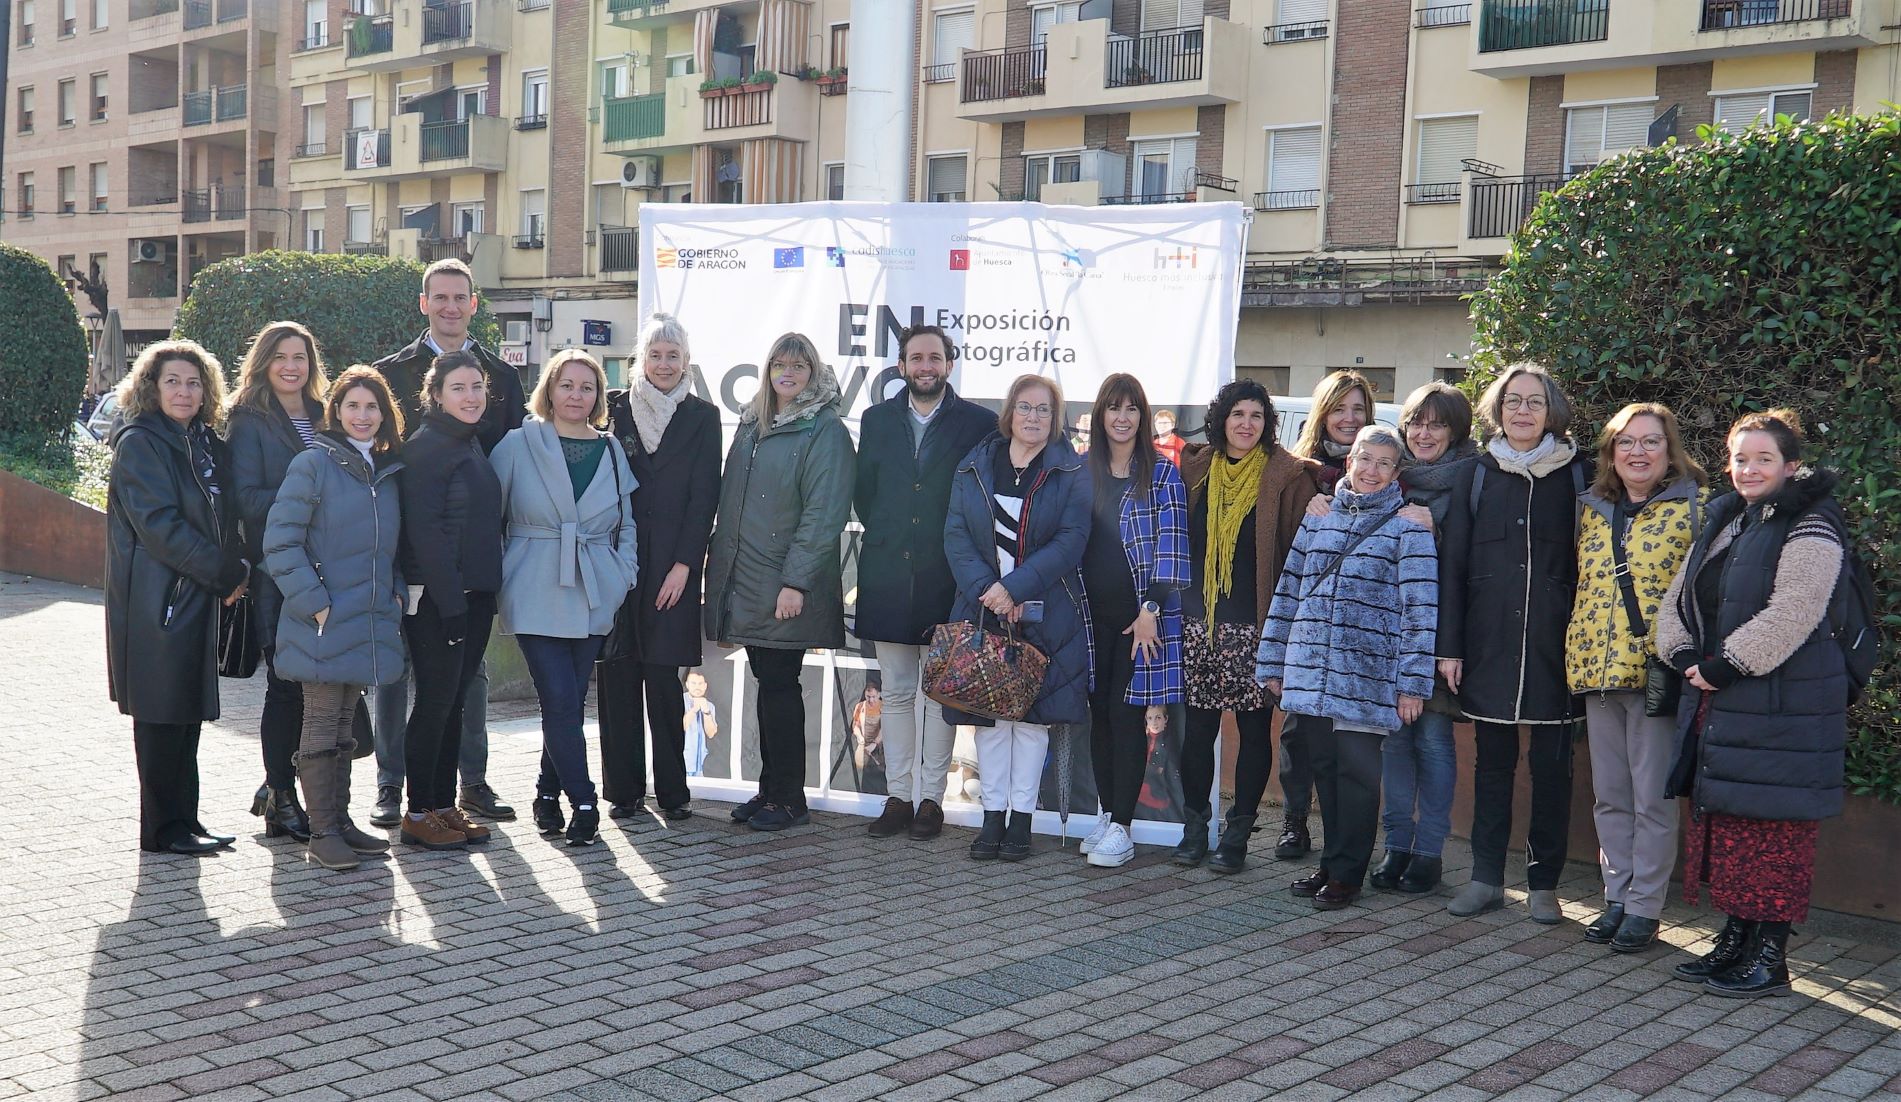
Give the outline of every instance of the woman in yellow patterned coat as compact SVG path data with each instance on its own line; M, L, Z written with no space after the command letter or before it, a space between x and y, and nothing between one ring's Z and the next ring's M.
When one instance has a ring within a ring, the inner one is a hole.
M1628 405L1609 420L1600 439L1596 481L1585 494L1580 529L1578 589L1566 639L1566 666L1571 691L1584 694L1606 911L1584 931L1586 939L1621 952L1639 952L1653 944L1677 850L1677 807L1665 794L1675 753L1675 706L1656 716L1646 715L1646 661L1654 656L1654 624L1666 592L1689 552L1699 525L1705 473L1683 449L1677 419L1663 404L1643 403Z

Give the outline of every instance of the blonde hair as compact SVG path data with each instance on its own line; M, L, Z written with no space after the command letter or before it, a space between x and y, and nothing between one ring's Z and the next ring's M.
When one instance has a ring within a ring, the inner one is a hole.
M161 410L158 385L164 365L177 359L190 363L200 372L204 395L198 418L214 430L222 424L225 401L225 388L221 364L215 356L194 340L176 339L152 343L142 351L131 370L116 388L121 417L126 420Z
M596 389L594 404L587 421L597 429L604 427L607 421L607 380L603 367L595 357L580 348L567 348L555 352L543 368L530 399L530 410L544 421L554 421L552 389L558 384L566 368L577 363L589 368L594 378Z
M788 356L794 357L804 362L811 372L808 387L815 381L821 365L817 348L809 338L799 332L787 332L773 342L760 369L760 386L751 407L753 416L763 426L770 426L774 414L773 393L770 376L772 362Z
M308 413L323 406L328 384L318 344L308 328L294 321L276 321L267 324L253 337L240 367L237 389L230 399L230 408L244 406L268 413L273 397L268 372L271 359L285 340L297 337L305 342L309 363L309 371L301 389Z
M1366 415L1369 421L1373 419L1375 390L1370 382L1357 371L1343 369L1329 374L1316 386L1308 418L1292 451L1297 455L1326 463L1330 461L1322 445L1326 439L1325 424L1328 417L1345 403L1347 397L1356 389L1360 390L1366 405Z
M1663 427L1666 444L1667 465L1659 486L1666 486L1686 476L1691 477L1700 487L1708 484L1707 472L1688 453L1683 443L1678 421L1673 412L1662 403L1631 403L1612 416L1605 425L1598 443L1597 473L1592 489L1602 500L1615 502L1626 498L1625 488L1614 467L1617 437L1639 416L1655 417Z
M1063 393L1059 383L1055 379L1033 374L1024 374L1013 381L999 413L998 430L1006 440L1014 440L1015 405L1021 393L1034 386L1046 388L1051 394L1051 418L1050 439L1056 439L1065 418L1065 407Z

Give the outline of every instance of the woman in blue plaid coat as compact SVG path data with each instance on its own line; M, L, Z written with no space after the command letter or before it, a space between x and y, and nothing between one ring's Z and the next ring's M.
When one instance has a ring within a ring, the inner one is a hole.
M1176 467L1156 452L1150 407L1141 383L1134 376L1117 372L1103 381L1090 416L1098 439L1087 456L1093 488L1090 533L1083 560L1083 583L1091 613L1096 671L1090 702L1092 763L1102 814L1080 848L1093 866L1112 867L1127 863L1135 853L1128 831L1147 769L1146 709L1183 700L1180 591L1190 578L1185 490Z

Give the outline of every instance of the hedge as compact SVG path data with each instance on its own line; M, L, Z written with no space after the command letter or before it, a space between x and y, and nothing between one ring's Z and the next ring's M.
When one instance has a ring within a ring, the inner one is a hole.
M427 324L417 308L423 266L413 260L285 251L266 251L216 262L199 272L178 315L173 335L198 341L219 357L233 381L251 337L271 321L294 320L309 327L319 343L326 367L333 376L350 364L371 362L401 349L421 333ZM481 302L470 332L480 343L493 348L499 339L499 326L486 304Z
M1742 412L1789 405L1803 417L1813 461L1841 472L1839 496L1875 582L1878 615L1886 630L1885 660L1850 720L1846 778L1850 791L1901 803L1901 675L1893 651L1901 629L1901 425L1894 400L1901 395L1901 172L1901 116L1890 113L1798 123L1785 119L1735 135L1703 127L1700 144L1643 150L1611 161L1543 199L1513 240L1503 271L1472 299L1477 351L1469 385L1481 387L1506 363L1527 358L1550 366L1578 404L1578 439L1588 441L1610 413L1633 401L1664 401L1682 418L1693 451L1727 490L1724 428Z
M0 440L6 440L10 450L32 453L62 440L72 425L84 395L88 365L88 345L73 303L43 257L12 245L0 244L0 311Z

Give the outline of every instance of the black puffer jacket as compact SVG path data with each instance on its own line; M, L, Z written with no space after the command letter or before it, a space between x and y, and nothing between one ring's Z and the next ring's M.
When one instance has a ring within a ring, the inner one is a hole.
M257 615L257 631L262 646L272 649L283 599L272 577L264 568L263 536L269 513L292 460L306 448L301 437L275 395L267 395L268 410L241 405L230 410L225 436L229 457L224 473L242 530L244 556L252 565L250 589Z
M118 424L111 437L113 456L107 506L106 605L109 691L121 712L146 722L187 724L219 718L216 636L219 602L246 578L227 493L214 494L194 469L187 432L161 413L148 413ZM206 430L203 439L217 471L227 463L223 442Z
M500 483L477 438L477 426L469 425L442 411L429 412L403 450L404 469L398 474L403 505L402 538L402 573L408 585L420 584L443 618L467 613L466 592L497 594L502 586L503 504Z
M489 401L476 433L484 453L490 453L508 431L521 426L526 414L525 394L519 372L481 345L473 343L468 347L484 364L489 377ZM411 434L418 430L424 418L421 405L422 383L436 355L425 332L401 350L371 365L382 373L403 413L406 429Z

